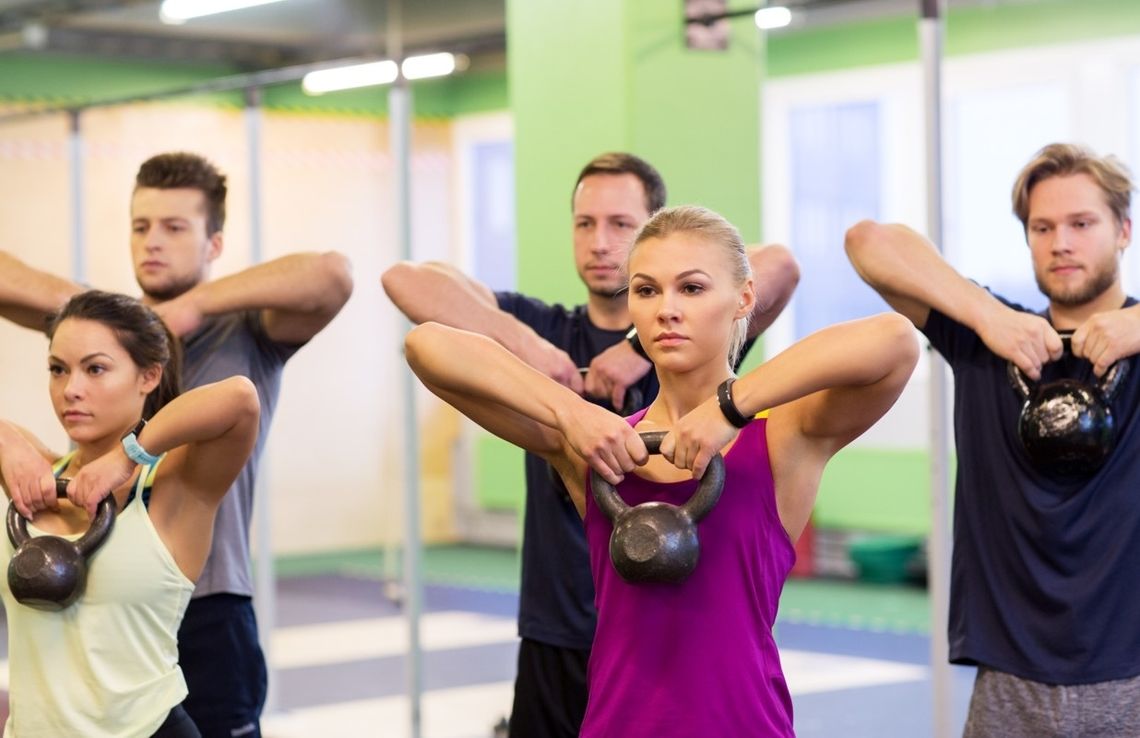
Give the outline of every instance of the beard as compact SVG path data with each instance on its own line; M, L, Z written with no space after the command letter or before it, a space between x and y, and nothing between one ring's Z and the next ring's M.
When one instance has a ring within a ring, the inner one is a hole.
M201 281L193 278L181 278L158 284L148 285L139 280L139 285L144 295L158 302L165 302L180 296L197 285Z
M1065 288L1050 288L1045 282L1040 274L1035 275L1039 290L1055 304L1067 307L1078 307L1093 301L1113 286L1119 280L1119 267L1115 258L1111 258L1108 262L1099 266L1085 283Z
M617 287L596 287L588 286L588 291L593 295L604 298L611 299L616 299L624 295L627 290L627 286L623 286Z

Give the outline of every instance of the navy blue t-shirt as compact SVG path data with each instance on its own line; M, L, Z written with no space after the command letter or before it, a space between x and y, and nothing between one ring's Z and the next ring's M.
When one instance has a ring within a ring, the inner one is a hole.
M1022 399L1009 382L1006 361L991 352L973 330L933 310L923 331L952 367L955 382L954 425L958 460L954 507L954 537L949 618L949 650L952 663L982 665L1026 679L1052 684L1072 685L1126 678L1140 674L1140 583L1132 579L1140 573L1140 425L1136 410L1140 395L1140 368L1135 357L1127 358L1129 372L1110 403L1117 426L1117 447L1103 467L1090 478L1079 480L1050 479L1031 466L1016 433ZM1090 363L1068 355L1043 367L1042 382L1071 377L1095 383ZM998 297L1013 309L1032 312Z

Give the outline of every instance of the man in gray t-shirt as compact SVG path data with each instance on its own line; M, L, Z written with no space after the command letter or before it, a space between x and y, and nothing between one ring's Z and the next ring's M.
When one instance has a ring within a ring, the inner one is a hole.
M348 259L336 252L291 254L216 280L209 279L210 265L223 252L226 179L210 162L192 153L167 153L150 158L139 169L131 202L131 258L143 301L155 309L184 344L184 382L187 389L240 373L255 383L261 404L260 434L253 454L226 496L217 514L211 552L179 631L179 659L190 691L185 706L204 738L260 737L259 717L266 695L266 667L253 614L248 540L256 472L275 407L284 363L334 318L352 294ZM24 326L42 331L45 316L85 287L31 267L0 251L0 316Z

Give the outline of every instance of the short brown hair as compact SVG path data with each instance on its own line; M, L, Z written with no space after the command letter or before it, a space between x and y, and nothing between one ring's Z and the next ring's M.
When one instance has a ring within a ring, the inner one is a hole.
M596 157L586 164L579 174L572 191L571 205L573 209L573 198L579 185L586 177L596 175L610 175L631 174L637 177L642 184L645 194L647 212L651 215L665 206L667 195L665 183L659 172L646 161L632 154L620 152L607 152Z
M1013 187L1012 196L1013 211L1026 229L1029 215L1029 197L1032 190L1039 182L1052 177L1085 174L1091 177L1103 192L1108 206L1120 225L1130 218L1130 203L1133 186L1130 173L1126 165L1112 155L1099 157L1089 148L1075 144L1055 143L1043 147L1021 171Z
M207 235L212 236L223 228L225 219L226 177L209 161L200 155L184 152L158 154L141 164L136 177L136 188L175 189L184 188L200 190L206 199Z

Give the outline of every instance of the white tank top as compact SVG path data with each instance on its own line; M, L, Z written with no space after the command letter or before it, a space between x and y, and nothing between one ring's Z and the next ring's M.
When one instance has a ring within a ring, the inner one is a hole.
M68 608L52 613L17 604L8 586L6 571L15 550L5 534L0 549L0 593L8 618L10 678L10 715L3 738L79 736L86 738L149 738L188 692L178 661L177 632L195 585L179 569L154 527L143 501L143 490L152 483L157 465L142 469L134 497L120 514L106 542L89 560L85 592ZM30 536L44 534L29 524Z

